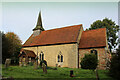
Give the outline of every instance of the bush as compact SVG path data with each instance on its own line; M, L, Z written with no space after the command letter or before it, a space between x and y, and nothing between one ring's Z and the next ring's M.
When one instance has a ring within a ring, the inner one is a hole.
M84 69L88 69L95 70L97 68L98 62L97 56L94 54L85 54L85 55L84 59L83 57L80 63L81 64L81 68Z
M112 56L110 67L109 74L110 72L110 76L111 76L119 80L120 80L120 45L119 48L117 51L116 55Z
M43 62L47 67L47 62L44 60L43 59L40 63L40 65L41 67Z

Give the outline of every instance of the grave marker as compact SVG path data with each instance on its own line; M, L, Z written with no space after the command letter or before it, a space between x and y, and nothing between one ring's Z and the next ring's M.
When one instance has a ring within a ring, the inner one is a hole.
M5 64L5 68L8 68L11 62L11 59L6 59Z

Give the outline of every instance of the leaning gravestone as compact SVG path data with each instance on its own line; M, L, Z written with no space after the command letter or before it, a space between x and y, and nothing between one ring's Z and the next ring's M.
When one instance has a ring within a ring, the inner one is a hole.
M47 73L46 65L43 63L42 62L43 73Z
M11 62L11 59L6 59L5 64L5 68L8 68Z

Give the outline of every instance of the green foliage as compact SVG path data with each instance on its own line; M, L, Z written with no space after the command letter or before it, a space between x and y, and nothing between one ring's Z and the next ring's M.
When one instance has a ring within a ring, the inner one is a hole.
M109 71L111 76L115 77L116 79L120 80L120 45L119 48L118 47L116 55L112 56L111 62L110 69Z
M106 28L107 34L107 38L110 51L112 50L110 49L114 49L118 43L118 37L116 33L119 31L119 26L115 24L115 22L110 19L106 18L104 19L101 21L102 20L98 20L94 22L93 21L93 25L92 23L89 29L89 30L101 28Z
M2 36L2 63L4 63L6 59L7 58L11 58L11 63L16 64L18 64L19 58L18 57L20 50L22 46L21 41L17 35L15 33L11 32L7 32L6 34L2 33L1 32Z
M47 63L46 60L42 60L40 63L40 65L41 67L43 62L47 67Z
M5 35L9 42L9 46L8 44L9 48L8 46L8 52L11 56L10 55L11 61L11 63L14 64L18 64L19 58L18 57L22 44L20 43L22 43L18 36L14 33L12 32L7 32Z
M9 45L8 47L9 43L9 42L4 33L0 31L0 33L2 36L2 62L4 65L6 58L10 58L10 54L8 53L8 49Z
M98 64L98 60L95 54L85 54L84 58L82 58L81 63L80 61L81 67L82 69L86 69L95 70L96 69Z

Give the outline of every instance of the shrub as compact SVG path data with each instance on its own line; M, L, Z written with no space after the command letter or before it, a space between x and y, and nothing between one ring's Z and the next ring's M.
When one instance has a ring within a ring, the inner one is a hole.
M84 58L82 58L81 62L80 62L82 70L83 69L88 69L95 70L96 69L98 64L98 60L95 54L85 54Z
M110 67L109 71L110 75L111 76L119 80L120 80L120 45L118 50L117 48L117 50L116 55L112 56Z
M42 60L40 63L40 65L41 67L43 62L47 67L47 63L46 60Z

